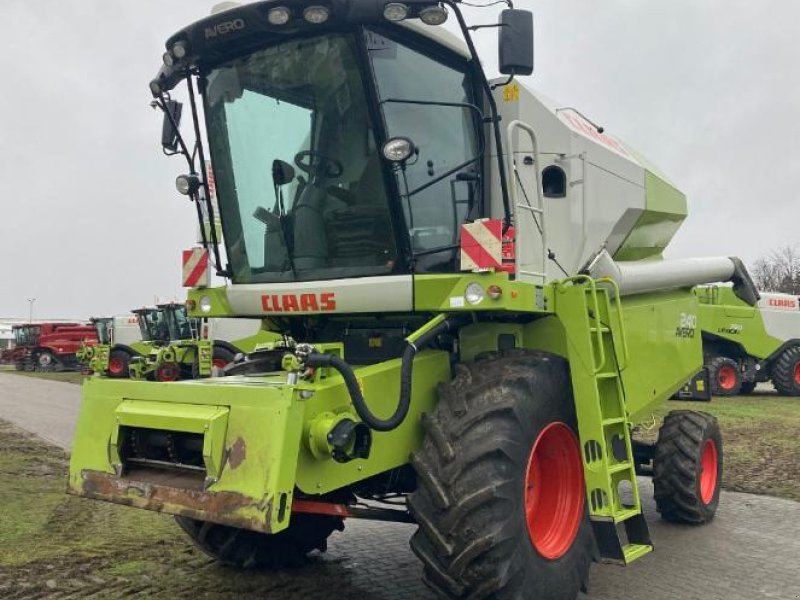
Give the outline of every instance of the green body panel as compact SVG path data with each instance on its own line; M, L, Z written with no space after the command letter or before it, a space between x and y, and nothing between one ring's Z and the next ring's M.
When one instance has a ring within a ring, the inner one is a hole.
M128 380L92 379L86 386L71 465L70 488L73 493L268 532L284 530L296 491L307 497L333 492L408 463L410 454L420 446L424 434L420 418L437 404L437 386L451 379L451 356L444 350L422 350L414 360L410 414L393 432L373 432L369 457L340 462L334 459L328 433L343 420L359 421L341 375L327 367L306 374L294 355L284 355L282 372L264 376L238 376L166 383L150 383ZM632 422L641 418L680 387L702 364L700 334L683 324L696 320L698 297L687 290L615 300L614 284L580 277L544 286L509 281L505 273L431 276L419 277L414 287L415 305L438 314L406 338L411 342L443 320L453 299L472 282L501 288L500 298L485 298L482 303L498 303L492 312L504 319L463 325L458 334L459 361L469 362L482 352L514 347L545 350L565 357L569 362L586 475L587 497L598 500L590 504L591 518L616 523L641 516L637 490L633 507L622 504L620 485L636 481L629 435ZM192 432L215 418L218 425L204 432L205 487L192 491L139 481L119 463L118 428L128 422L144 428ZM353 368L364 397L374 413L384 419L394 411L399 393L401 359L393 359ZM345 355L342 343L316 344L318 351ZM261 332L270 341L259 345L258 351L279 349L276 333ZM629 543L624 554L631 559L650 549ZM614 458L612 448L622 443L627 458ZM224 288L201 291L224 296ZM589 447L599 447L599 453L587 455ZM142 497L141 489L149 489L150 496Z
M725 286L701 286L694 289L699 301L698 323L704 335L729 341L742 347L745 353L758 359L765 359L781 347L783 341L768 334L765 328L762 315L758 307L750 306L736 296L732 288Z
M102 344L98 344L93 346L86 346L85 344L77 354L78 360L85 364L88 369L96 375L106 374L111 353L118 345ZM149 353L153 347L153 343L139 340L125 345L140 355L145 355Z
M659 257L688 214L686 196L649 166L645 172L645 186L646 208L619 249L614 254L615 260L628 261ZM640 162L644 160L637 156Z

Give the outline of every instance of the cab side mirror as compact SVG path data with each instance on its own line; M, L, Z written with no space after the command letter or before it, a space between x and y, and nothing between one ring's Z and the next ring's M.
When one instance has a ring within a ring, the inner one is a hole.
M179 134L178 127L180 124L182 109L182 104L174 100L167 100L165 103L165 113L163 118L161 144L164 149L171 152L176 152L178 149L178 140ZM168 116L172 114L172 119Z
M533 16L532 12L526 10L512 9L502 10L500 17L499 40L499 70L501 74L510 75L531 75L534 67L534 49Z

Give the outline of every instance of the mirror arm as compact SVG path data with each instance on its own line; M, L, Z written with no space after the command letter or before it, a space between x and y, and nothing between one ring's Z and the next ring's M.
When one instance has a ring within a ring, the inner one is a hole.
M511 211L509 197L509 189L506 174L502 135L499 122L497 105L487 78L467 25L456 0L442 0L442 3L448 5L453 10L479 76L480 82L485 91L491 114L494 119L493 129L497 158L504 215L503 222L503 233L505 233L511 225Z
M187 87L188 89L196 142L195 146L195 150L200 162L202 187L205 193L206 212L208 217L212 248L214 256L214 264L218 275L223 275L226 271L222 266L215 224L215 215L211 199L208 181L205 157L203 149L201 133L198 115L193 81L191 77L187 77ZM201 224L201 232L203 229L202 222Z

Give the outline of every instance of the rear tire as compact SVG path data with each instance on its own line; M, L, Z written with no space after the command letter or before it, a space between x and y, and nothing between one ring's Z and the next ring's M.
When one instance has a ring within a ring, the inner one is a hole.
M786 396L800 396L800 346L793 346L783 351L775 362L772 368L772 382L779 394Z
M742 383L738 363L732 359L724 356L717 356L712 358L708 365L712 391L712 394L718 396L734 396L739 393Z
M296 514L291 517L289 528L276 534L268 534L177 516L175 518L178 524L201 550L213 558L226 565L238 568L250 568L275 569L301 566L306 563L308 554L315 550L322 552L327 551L327 539L333 531L340 531L344 529L343 520L339 517L311 514Z
M723 468L723 446L719 426L715 417L706 413L691 411L673 411L666 416L659 432L653 465L653 484L657 510L665 521L700 525L712 520L718 507Z
M110 378L129 378L129 366L131 355L123 350L116 349L110 352L107 373Z
M595 548L586 505L580 447L575 434L576 420L567 363L562 358L545 353L515 350L497 354L470 364L457 366L454 380L439 387L440 404L423 421L427 432L422 447L411 456L418 479L418 489L409 499L410 508L420 527L411 540L411 547L424 565L424 582L438 593L449 598L537 599L572 600L585 588ZM540 444L555 432L545 454L539 455Z

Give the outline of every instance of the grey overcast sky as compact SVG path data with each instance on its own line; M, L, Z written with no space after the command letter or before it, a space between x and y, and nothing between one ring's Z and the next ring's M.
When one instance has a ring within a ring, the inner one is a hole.
M174 178L184 167L179 159L162 157L159 147L160 116L150 109L147 84L158 68L165 38L186 23L206 15L214 2L203 0L1 0L6 28L0 42L0 72L4 81L0 101L0 249L4 274L0 288L0 317L27 316L28 298L35 297L35 316L84 316L124 312L158 298L182 297L179 251L193 244L196 232L192 206L174 191ZM536 73L526 82L560 102L577 107L650 158L689 196L690 216L668 250L667 256L740 255L748 264L777 246L797 243L800 212L797 188L800 177L800 3L782 0L517 0L517 6L535 10ZM478 42L490 71L495 61L495 32L480 32ZM473 23L489 22L498 13L496 8L470 12Z

